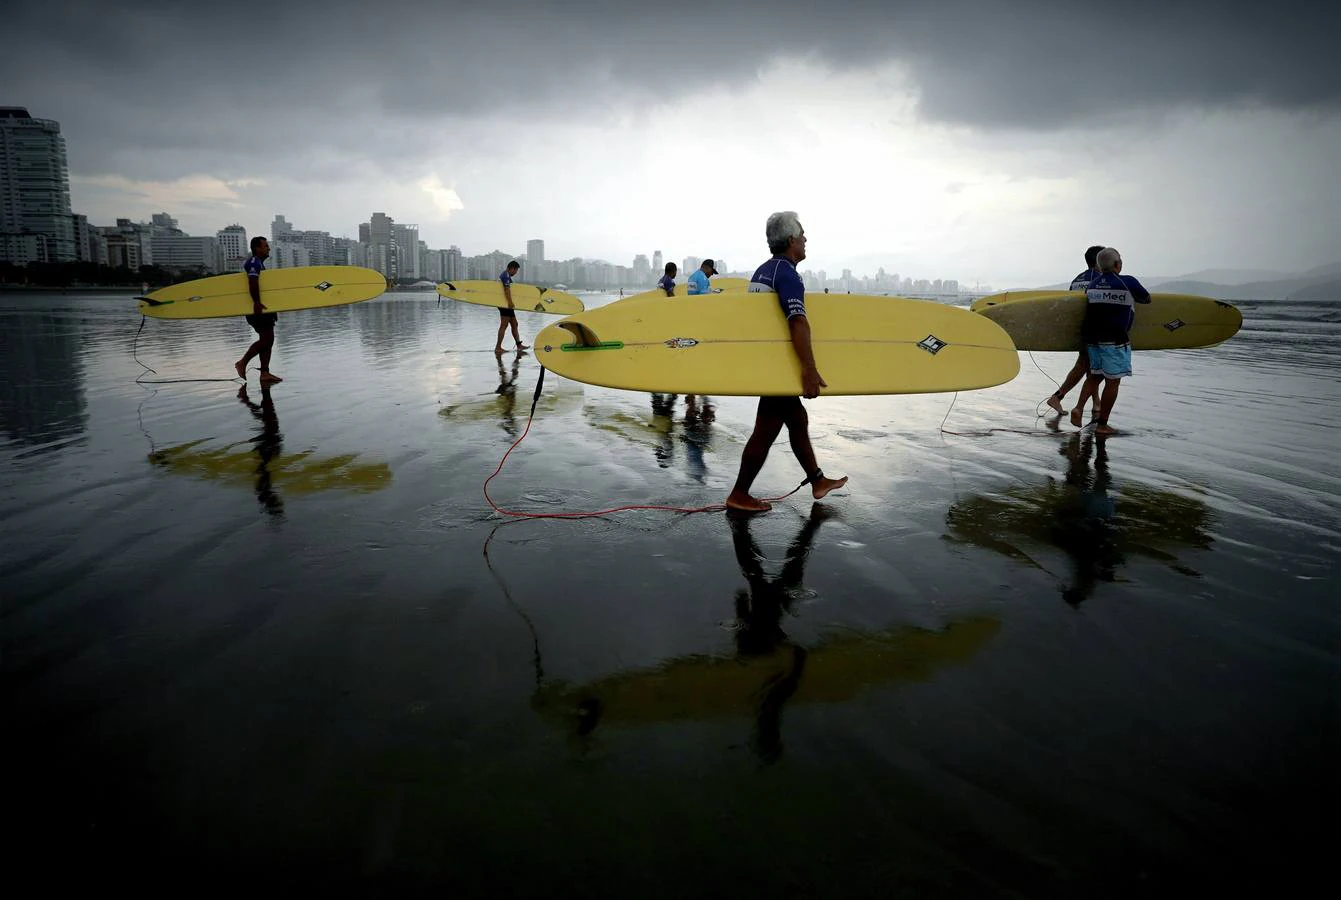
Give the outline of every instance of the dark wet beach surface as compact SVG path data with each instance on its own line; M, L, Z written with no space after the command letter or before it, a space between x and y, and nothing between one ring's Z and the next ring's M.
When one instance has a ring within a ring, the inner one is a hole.
M235 885L290 885L354 895L449 891L490 895L1123 896L1168 885L1297 885L1328 857L1337 837L1339 732L1336 580L1341 544L1336 436L1341 304L1244 303L1245 331L1219 349L1138 354L1112 420L1126 432L1101 444L1033 418L1052 385L1027 357L1014 383L958 397L940 434L950 395L821 399L808 404L820 464L852 483L819 506L802 492L746 524L715 514L628 513L587 521L508 521L487 507L480 486L524 427L539 369L532 355L493 357L494 311L400 293L362 305L281 316L272 391L225 381L138 385L131 349L139 319L129 298L0 296L0 400L4 706L11 872L162 887L186 872L199 893ZM594 388L549 377L530 433L489 488L500 506L542 512L652 503L696 507L724 499L753 417L750 399L659 397ZM225 377L251 337L242 320L148 321L136 349L159 379ZM759 494L784 494L802 477L783 440L758 481ZM1064 354L1034 355L1055 378L1070 366ZM549 319L520 317L525 341Z

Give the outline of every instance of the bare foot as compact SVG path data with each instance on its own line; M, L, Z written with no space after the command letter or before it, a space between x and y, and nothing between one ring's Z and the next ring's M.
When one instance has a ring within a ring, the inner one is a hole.
M521 350L528 349L530 345L525 344L520 342L518 342L516 346L516 350Z
M262 372L259 379L262 384L272 384L281 382L283 380L281 377L274 375L269 372Z
M725 504L728 509L740 512L752 513L765 512L772 508L771 504L766 501L760 500L742 492L733 491L728 497Z
M845 485L848 480L848 476L837 479L821 478L812 485L812 495L815 500L819 500L826 496L832 491Z
M1072 425L1079 428L1083 426L1082 418L1083 412L1083 408L1075 408L1070 413L1069 419Z
M1093 432L1097 435L1105 435L1103 436L1117 434L1118 430L1106 424L1097 424Z
M246 363L240 359L235 365L235 369L237 373L238 377L245 379L246 377Z
M1047 406L1048 406L1060 414L1065 412L1060 399L1059 399L1055 393L1045 400Z
M504 351L501 345L495 347L494 352L496 356L502 355Z

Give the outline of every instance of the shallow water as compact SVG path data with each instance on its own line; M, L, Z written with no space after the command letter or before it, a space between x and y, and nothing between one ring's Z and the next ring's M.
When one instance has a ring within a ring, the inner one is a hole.
M435 891L651 896L723 894L1026 896L1125 895L1166 885L1301 881L1333 845L1338 821L1338 653L1335 584L1341 547L1341 474L1335 461L1341 304L1244 303L1245 330L1218 349L1139 353L1112 420L1125 433L1100 444L1034 416L1070 355L1035 353L1012 384L958 396L821 398L807 405L820 464L852 482L821 505L800 493L754 521L640 510L584 521L509 521L487 505L481 486L524 427L539 369L532 355L493 357L494 312L415 293L281 317L273 369L287 380L267 392L226 379L251 334L240 320L141 323L127 297L0 296L0 495L4 694L13 870L155 882L186 870L209 885L268 881L344 893ZM642 504L700 507L725 497L753 418L750 399L653 397L547 379L530 433L489 488L499 506L542 513ZM782 440L756 486L782 495L802 477ZM522 314L524 340L549 320Z

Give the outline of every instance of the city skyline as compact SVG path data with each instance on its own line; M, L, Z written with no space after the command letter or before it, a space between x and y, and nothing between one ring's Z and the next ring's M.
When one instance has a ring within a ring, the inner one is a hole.
M255 234L281 209L296 222L341 233L380 208L411 224L430 246L522 247L543 234L550 259L596 254L621 261L660 248L670 257L721 255L739 267L766 256L762 222L775 209L796 209L809 234L810 266L829 270L918 272L1002 284L1052 284L1073 275L1085 245L1117 245L1134 272L1182 272L1224 267L1301 271L1333 258L1341 217L1341 189L1333 175L1341 134L1341 76L1329 64L1324 30L1291 26L1310 17L1294 0L1270 7L1190 0L1176 9L1138 0L1111 24L1097 12L1059 9L1044 0L1022 0L1007 10L984 0L908 5L830 4L820 9L784 2L736 5L731 15L694 0L656 24L666 55L646 53L646 12L635 5L509 3L510 13L396 2L376 20L299 0L266 11L266 24L239 41L208 10L180 9L168 17L146 0L131 0L110 17L83 0L57 0L8 10L1 99L63 124L78 211L101 223L168 210L194 235L237 221ZM1107 33L1130 44L1131 65L1057 65L1059 49L1082 48Z

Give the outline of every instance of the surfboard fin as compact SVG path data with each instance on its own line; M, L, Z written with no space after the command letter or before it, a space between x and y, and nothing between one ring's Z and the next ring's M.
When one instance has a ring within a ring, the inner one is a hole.
M168 301L154 299L146 296L139 296L134 299L142 301L152 306L157 306L170 304L175 301L167 300Z
M580 350L617 349L623 346L622 341L603 342L589 327L582 323L571 321L564 321L557 324L574 335L576 343L564 345L561 349L566 351Z

